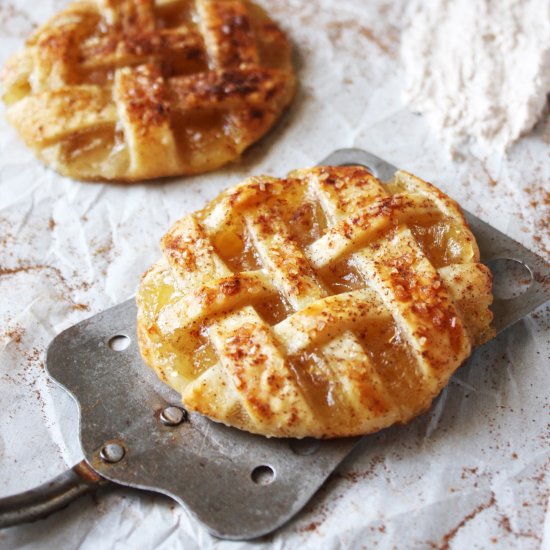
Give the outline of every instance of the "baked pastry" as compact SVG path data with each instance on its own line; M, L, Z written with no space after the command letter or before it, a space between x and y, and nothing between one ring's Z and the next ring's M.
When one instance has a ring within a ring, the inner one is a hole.
M365 434L408 420L426 409L474 347L491 338L491 273L479 260L478 246L457 204L434 186L400 170L392 182L384 184L362 167L345 167L320 167L292 172L287 178L253 177L222 194L202 210L180 219L162 239L163 258L144 275L138 295L138 340L143 358L163 380L181 393L184 405L217 421L265 436L324 438Z
M4 100L7 106L7 118L41 159L62 174L80 179L129 181L209 171L237 158L244 149L257 140L270 128L293 97L295 84L289 43L283 33L262 9L246 0L83 0L73 3L34 33L23 50L8 61L4 71Z

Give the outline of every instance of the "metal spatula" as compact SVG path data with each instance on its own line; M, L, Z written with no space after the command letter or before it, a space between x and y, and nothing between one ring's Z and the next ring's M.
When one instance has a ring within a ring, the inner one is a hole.
M226 539L250 539L270 532L285 523L299 511L358 442L359 438L321 441L268 439L223 426L198 415L189 414L181 407L179 395L163 384L141 359L136 340L136 306L132 299L69 328L54 339L47 352L47 369L51 377L69 392L78 404L80 416L80 440L85 460L51 482L27 492L0 500L0 528L43 517L65 506L77 496L107 484L116 484L163 493L184 506L205 525L212 534ZM550 299L550 266L526 248L467 212L468 221L477 239L483 259L492 270L495 278L494 326L499 333ZM322 161L321 165L364 165L383 181L391 179L397 168L372 155L357 149L342 149L334 152Z

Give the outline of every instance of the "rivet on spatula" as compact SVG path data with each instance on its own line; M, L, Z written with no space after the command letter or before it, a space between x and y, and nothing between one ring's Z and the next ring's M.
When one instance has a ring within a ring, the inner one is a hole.
M167 406L161 411L160 416L160 420L164 425L171 426L176 426L180 424L187 419L187 412L183 408L175 406Z
M119 462L123 458L125 454L125 450L120 444L116 443L107 443L101 450L99 455L102 460L109 463L115 463Z

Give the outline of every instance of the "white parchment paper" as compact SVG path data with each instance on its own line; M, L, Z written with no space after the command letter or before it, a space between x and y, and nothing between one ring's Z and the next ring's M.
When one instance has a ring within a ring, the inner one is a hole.
M468 151L460 161L449 159L441 143L432 136L426 122L402 106L403 75L398 53L406 1L300 0L259 0L291 35L296 47L296 62L301 86L293 106L274 131L245 154L241 163L202 177L128 186L79 183L61 177L39 164L4 121L0 126L0 497L29 489L52 478L81 459L76 428L76 407L68 396L47 379L42 353L53 336L71 325L132 296L142 273L159 255L158 239L178 217L199 207L225 187L255 173L283 175L291 169L314 164L336 148L354 146L364 148L439 185L466 208L548 259L550 246L548 228L550 209L550 121L544 120L505 155L480 156ZM391 429L366 439L361 449L349 458L297 518L274 534L254 543L218 541L183 510L164 497L123 490L80 499L64 511L42 521L0 531L0 548L163 548L353 548L550 548L549 341L550 308L542 308L475 353L467 365L460 369L431 411L406 426ZM66 3L60 0L0 1L0 63L19 48L31 29Z

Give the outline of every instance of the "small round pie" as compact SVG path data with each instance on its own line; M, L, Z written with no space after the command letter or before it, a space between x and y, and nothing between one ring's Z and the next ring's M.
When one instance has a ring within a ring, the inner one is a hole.
M365 434L408 420L425 410L473 348L491 338L491 273L479 260L478 246L457 204L429 183L400 170L390 183L382 183L363 167L323 167L294 171L285 179L254 177L223 193L203 210L180 219L162 239L163 258L144 275L138 295L138 336L142 356L164 381L180 392L185 406L214 420L265 436L325 438Z
M39 158L62 174L79 179L133 181L168 176L196 174L215 169L234 159L269 130L293 97L295 82L291 61L291 49L287 38L261 8L246 0L81 0L73 3L34 33L23 51L9 59L4 70L4 95L8 119Z

